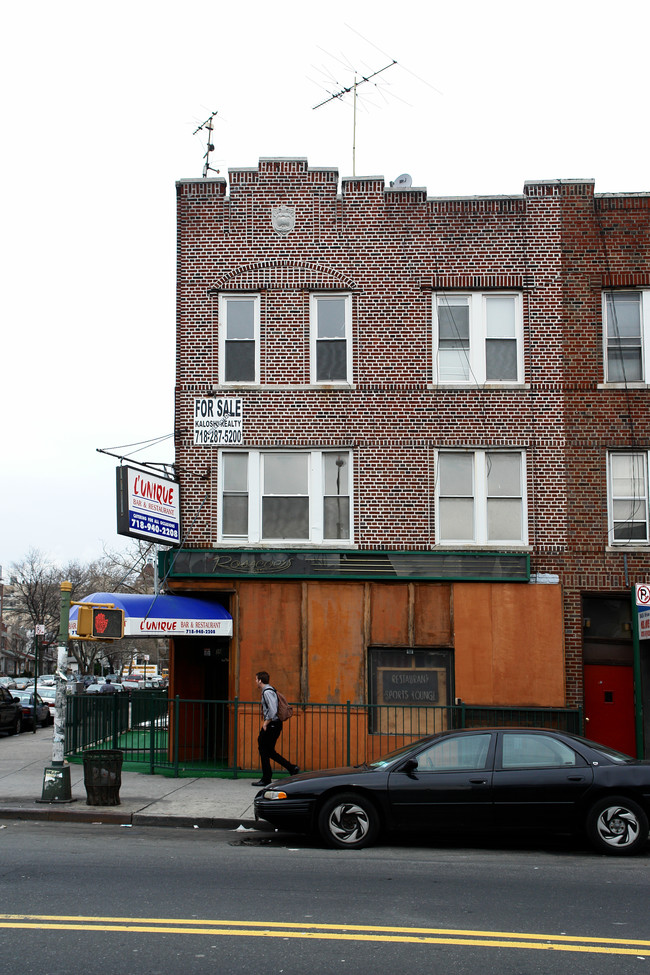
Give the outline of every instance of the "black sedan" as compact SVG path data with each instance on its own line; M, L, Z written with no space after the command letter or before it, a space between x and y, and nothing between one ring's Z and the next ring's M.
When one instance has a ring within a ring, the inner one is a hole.
M16 690L12 692L14 696L19 702L22 709L22 721L23 727L28 727L33 728L35 719L37 725L45 726L51 724L53 720L48 706L42 699L39 694L34 695L33 689L31 690ZM34 703L34 697L36 697L36 706Z
M459 832L544 830L554 832L584 832L598 851L618 856L642 852L648 840L650 807L650 762L633 759L606 746L569 734L543 729L475 729L440 733L396 750L376 761L356 767L303 773L263 789L255 797L255 816L285 830L318 833L329 846L354 850L375 842L382 831Z
M22 709L20 704L14 696L16 692L0 684L0 731L6 732L10 734L18 734L22 729Z

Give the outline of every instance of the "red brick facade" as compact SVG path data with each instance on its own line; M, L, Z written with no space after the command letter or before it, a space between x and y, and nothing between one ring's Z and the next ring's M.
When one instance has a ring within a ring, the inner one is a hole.
M650 579L650 547L639 545L620 550L608 545L607 452L615 448L650 447L649 385L616 389L604 383L602 293L606 288L650 288L650 194L595 195L592 182L552 181L526 184L521 197L431 199L424 188L392 189L379 177L345 180L339 193L337 170L310 168L304 160L261 160L258 169L231 170L228 196L225 180L184 180L178 184L178 300L176 414L176 458L182 489L184 548L219 548L218 450L193 443L193 396L232 394L243 398L246 449L343 448L353 451L353 550L433 551L454 549L436 539L436 452L447 447L525 451L527 537L514 550L530 553L531 573L557 574L564 593L565 704L582 705L582 593L629 593L632 584ZM433 328L435 295L520 294L523 312L523 382L442 384L437 380ZM310 293L351 293L352 382L317 385L310 380ZM244 386L219 383L219 295L259 294L259 382ZM271 209L282 204L295 208L295 228L283 237L272 226Z

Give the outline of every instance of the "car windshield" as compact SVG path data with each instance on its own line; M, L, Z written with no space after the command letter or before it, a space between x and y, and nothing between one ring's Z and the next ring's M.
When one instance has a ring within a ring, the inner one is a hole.
M372 762L368 763L368 767L375 769L386 768L412 750L414 746L418 742L411 742L392 751Z

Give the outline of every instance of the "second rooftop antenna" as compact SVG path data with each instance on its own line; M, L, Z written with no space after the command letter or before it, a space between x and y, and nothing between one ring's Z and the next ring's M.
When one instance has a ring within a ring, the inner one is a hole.
M357 90L359 86L365 82L369 82L372 78L383 72L397 63L394 59L388 64L367 76L361 76L359 81L355 72L353 84L343 88L315 106L312 106L314 110L322 106L335 99L340 99L346 94L353 92L353 125L352 176L356 177L356 120Z
M218 175L220 171L210 166L210 153L214 151L215 147L212 140L213 126L213 119L219 113L214 110L206 120L197 127L193 134L195 135L206 127L207 131L207 148L204 155L205 163L203 169L203 178L206 178L210 170Z

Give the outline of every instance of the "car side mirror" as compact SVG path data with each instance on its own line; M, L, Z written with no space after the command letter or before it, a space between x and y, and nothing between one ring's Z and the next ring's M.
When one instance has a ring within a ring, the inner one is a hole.
M418 761L414 758L410 758L403 765L400 770L404 772L411 777L414 777L414 773L418 768Z

